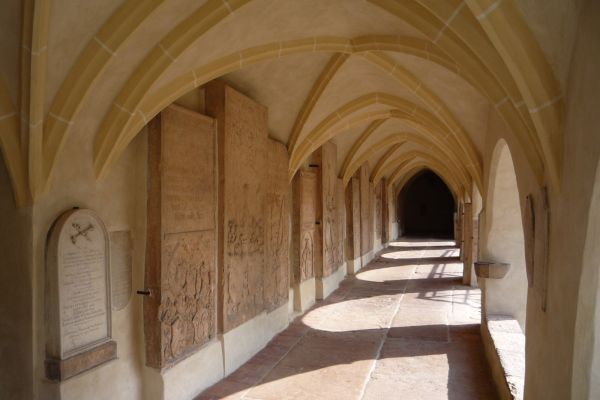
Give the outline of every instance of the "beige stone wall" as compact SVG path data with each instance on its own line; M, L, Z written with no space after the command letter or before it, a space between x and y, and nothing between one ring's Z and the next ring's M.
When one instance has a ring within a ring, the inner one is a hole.
M137 136L118 163L117 167L105 180L96 181L92 165L88 162L92 153L92 144L85 137L77 135L70 137L65 146L74 156L60 160L54 182L60 190L50 192L33 207L33 250L31 284L33 292L33 363L34 367L33 396L28 398L75 400L86 398L109 398L119 393L126 398L137 399L144 398L143 366L144 362L144 342L142 308L142 300L140 296L133 294L127 306L121 310L112 312L112 337L117 343L118 359L70 379L60 384L49 382L45 377L44 369L45 349L44 322L44 293L45 265L44 258L46 238L50 226L63 211L75 206L96 210L109 231L131 230L133 238L133 289L141 289L144 285L144 275L146 232L146 173L147 135L145 130ZM21 340L28 340L24 333Z

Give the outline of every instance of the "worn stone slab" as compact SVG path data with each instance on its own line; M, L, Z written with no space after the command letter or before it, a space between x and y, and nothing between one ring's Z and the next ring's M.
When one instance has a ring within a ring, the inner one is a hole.
M298 241L299 240L297 266L295 269L296 281L298 283L305 281L314 277L316 267L321 259L320 233L316 224L317 220L317 195L318 184L316 172L312 171L299 171L294 184L296 185L294 203L299 207L297 219L297 223L299 232Z
M360 214L361 224L360 222L361 230L360 229L361 237L361 255L363 256L369 253L373 248L372 225L373 221L371 211L371 192L370 188L371 184L369 180L369 168L367 164L363 164L359 169L360 189Z
M382 241L383 225L383 193L382 180L376 185L374 187L374 223L375 239Z
M361 229L360 224L361 220L360 215L360 182L358 177L359 171L350 180L345 190L345 195L346 213L347 217L346 222L346 233L345 248L347 262L359 258L360 257L361 237Z
M132 288L132 240L131 231L116 231L110 233L110 256L111 294L111 303L113 310L120 310L126 307L131 296Z
M111 332L110 281L109 270L109 237L102 221L92 210L80 209L73 209L62 214L55 223L50 233L48 244L46 297L46 328L47 338L46 351L50 358L62 360L83 352L110 340Z
M227 332L258 315L264 308L265 230L265 208L268 182L266 182L267 160L266 153L268 132L266 108L220 81L215 81L207 85L206 109L208 114L217 119L218 132L219 164L220 233L219 242L219 286L222 290L219 294L220 311L219 316L221 331Z
M289 261L290 235L290 204L291 198L290 187L288 183L287 170L289 158L286 146L269 138L267 146L267 175L266 214L265 218L266 222L265 270L264 279L264 294L266 311L271 311L284 304L288 301L290 283L289 274L290 270Z
M150 122L148 163L149 173L147 237L145 284L150 294L144 298L144 325L146 344L146 362L149 367L162 368L172 365L194 352L214 337L216 330L216 259L215 230L216 204L215 171L215 120L176 106L170 106Z
M328 141L319 149L321 162L320 175L321 203L322 209L321 228L323 244L322 248L323 252L323 257L322 268L317 268L316 275L319 278L326 277L332 274L341 263L340 247L339 246L340 241L339 232L337 224L337 214L336 210L337 200L337 188L336 190L337 180L336 172L337 164L337 152L336 145Z

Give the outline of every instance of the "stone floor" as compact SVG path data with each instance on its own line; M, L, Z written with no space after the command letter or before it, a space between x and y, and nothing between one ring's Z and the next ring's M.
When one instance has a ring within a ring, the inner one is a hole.
M480 291L461 285L462 264L457 260L458 252L452 242L432 241L426 242L400 241L394 243L354 277L348 277L332 295L295 320L288 328L273 339L268 346L235 372L200 395L196 399L252 399L273 400L296 399L372 399L435 400L497 399L484 356L479 330L480 316Z

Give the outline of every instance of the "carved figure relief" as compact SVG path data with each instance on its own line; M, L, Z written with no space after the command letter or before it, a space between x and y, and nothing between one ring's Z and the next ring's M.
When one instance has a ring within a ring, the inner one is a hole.
M159 114L150 124L148 140L148 168L149 172L145 285L151 294L144 297L144 324L147 366L163 368L173 364L194 352L213 338L216 332L216 273L215 218L216 202L214 166L215 120L176 106L170 106Z
M314 277L314 244L313 237L310 231L305 231L303 235L301 243L300 252L301 254L300 259L301 281Z
M214 330L212 312L214 305L214 278L212 274L213 242L212 233L200 232L167 235L165 239L164 262L164 275L162 291L162 301L158 310L162 333L164 339L162 345L163 359L168 362L175 360L186 354L190 349L197 348L211 339Z

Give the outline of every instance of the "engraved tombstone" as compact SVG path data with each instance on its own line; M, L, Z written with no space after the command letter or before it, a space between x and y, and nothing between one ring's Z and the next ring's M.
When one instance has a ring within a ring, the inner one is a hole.
M73 209L62 214L55 223L50 232L47 251L46 295L46 327L47 333L46 354L46 375L50 380L63 380L116 357L116 343L111 340L111 314L108 234L101 220L93 211L84 209Z

